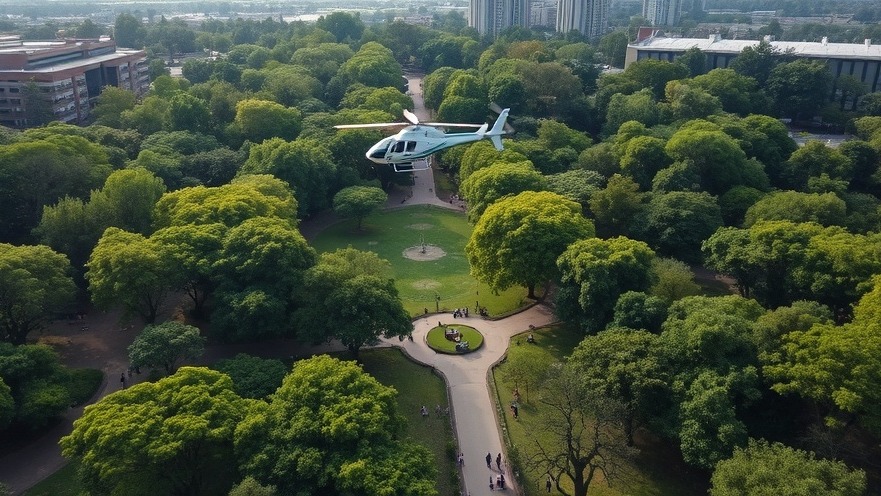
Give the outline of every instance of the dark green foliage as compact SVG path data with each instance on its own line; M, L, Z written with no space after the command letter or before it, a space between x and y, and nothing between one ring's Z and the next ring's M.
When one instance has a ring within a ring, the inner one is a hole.
M263 399L273 393L281 384L283 379L288 372L288 368L282 361L273 359L265 359L241 353L232 358L221 360L216 363L214 368L232 377L235 392L244 398Z
M0 420L4 416L15 424L28 429L37 429L43 427L53 419L65 411L73 403L69 387L69 373L61 366L57 354L46 345L23 345L17 346L6 343L0 343L0 379L8 388L8 394L4 405L2 386L0 386ZM11 412L8 405L10 397L15 405Z
M612 326L634 329L642 329L656 334L660 332L661 326L666 319L669 302L662 298L635 291L628 291L620 295L615 305Z

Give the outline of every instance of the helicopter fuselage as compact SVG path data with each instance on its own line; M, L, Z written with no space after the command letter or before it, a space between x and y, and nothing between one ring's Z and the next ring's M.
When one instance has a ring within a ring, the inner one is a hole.
M486 137L486 125L476 132L464 133L446 133L436 127L420 124L406 127L394 135L383 139L371 147L366 154L366 158L377 164L399 164L412 162L429 156L437 152L447 148L480 140Z

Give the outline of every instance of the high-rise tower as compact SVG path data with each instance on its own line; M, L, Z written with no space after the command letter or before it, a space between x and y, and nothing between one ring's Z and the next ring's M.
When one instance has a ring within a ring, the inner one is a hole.
M682 0L643 0L643 17L647 20L654 26L669 26L674 25L679 21L681 10Z
M490 35L495 38L502 30L512 26L529 27L529 0L471 0L469 12L469 26L476 28L481 35Z
M610 0L559 0L556 23L556 32L565 33L576 30L590 39L601 36L606 33Z

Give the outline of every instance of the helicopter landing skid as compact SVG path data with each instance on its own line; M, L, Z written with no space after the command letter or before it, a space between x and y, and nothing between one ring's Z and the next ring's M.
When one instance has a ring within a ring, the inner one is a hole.
M430 169L430 165L428 159L425 159L412 162L406 162L396 163L392 164L394 171L400 173L409 172L422 171Z

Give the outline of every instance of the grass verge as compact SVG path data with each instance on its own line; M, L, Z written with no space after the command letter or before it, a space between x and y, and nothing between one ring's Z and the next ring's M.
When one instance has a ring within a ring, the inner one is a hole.
M455 462L457 450L449 417L445 414L437 415L436 406L441 406L441 412L446 412L449 405L445 382L429 368L412 362L399 349L375 349L361 351L358 357L364 369L384 385L393 386L398 392L398 401L399 411L407 419L403 431L405 437L425 446L434 454L438 473L437 490L440 495L459 495L458 471ZM427 417L421 417L420 410L424 404L430 413Z
M56 472L23 493L23 496L79 496L84 490L78 479L77 474L79 466L79 462L69 462Z
M492 315L504 314L526 304L526 292L524 288L514 288L495 294L485 284L480 284L469 275L470 268L463 249L471 234L471 227L462 213L425 205L419 205L375 213L364 221L363 229L358 231L354 221L345 221L330 226L315 237L312 246L321 253L349 246L362 250L374 252L391 263L394 279L404 306L412 316L467 307L473 310L478 303ZM406 249L420 246L423 240L428 245L442 249L445 254L436 260L418 261L407 258L402 254Z
M636 444L641 453L626 465L623 479L610 486L598 477L590 487L590 496L618 496L705 495L707 490L705 475L683 465L677 450L646 433L636 437ZM506 407L513 401L513 391L517 385L507 379L505 372L507 362L503 362L493 370L493 380L500 407L498 411L503 415L500 423L511 450L509 456L518 465L525 496L545 495L544 476L540 471L529 469L524 462L535 449L535 441L543 439L543 428L541 423L542 407L537 400L542 391L534 386L527 390L520 384L519 418L515 421ZM583 337L577 329L560 326L553 326L534 330L535 345L526 342L526 333L513 337L508 352L509 360L518 354L531 354L544 363L560 362L570 353ZM561 494L554 489L551 494Z
M71 404L78 406L90 400L94 395L100 386L104 376L103 371L96 369L72 369L70 373L69 390L71 398Z

